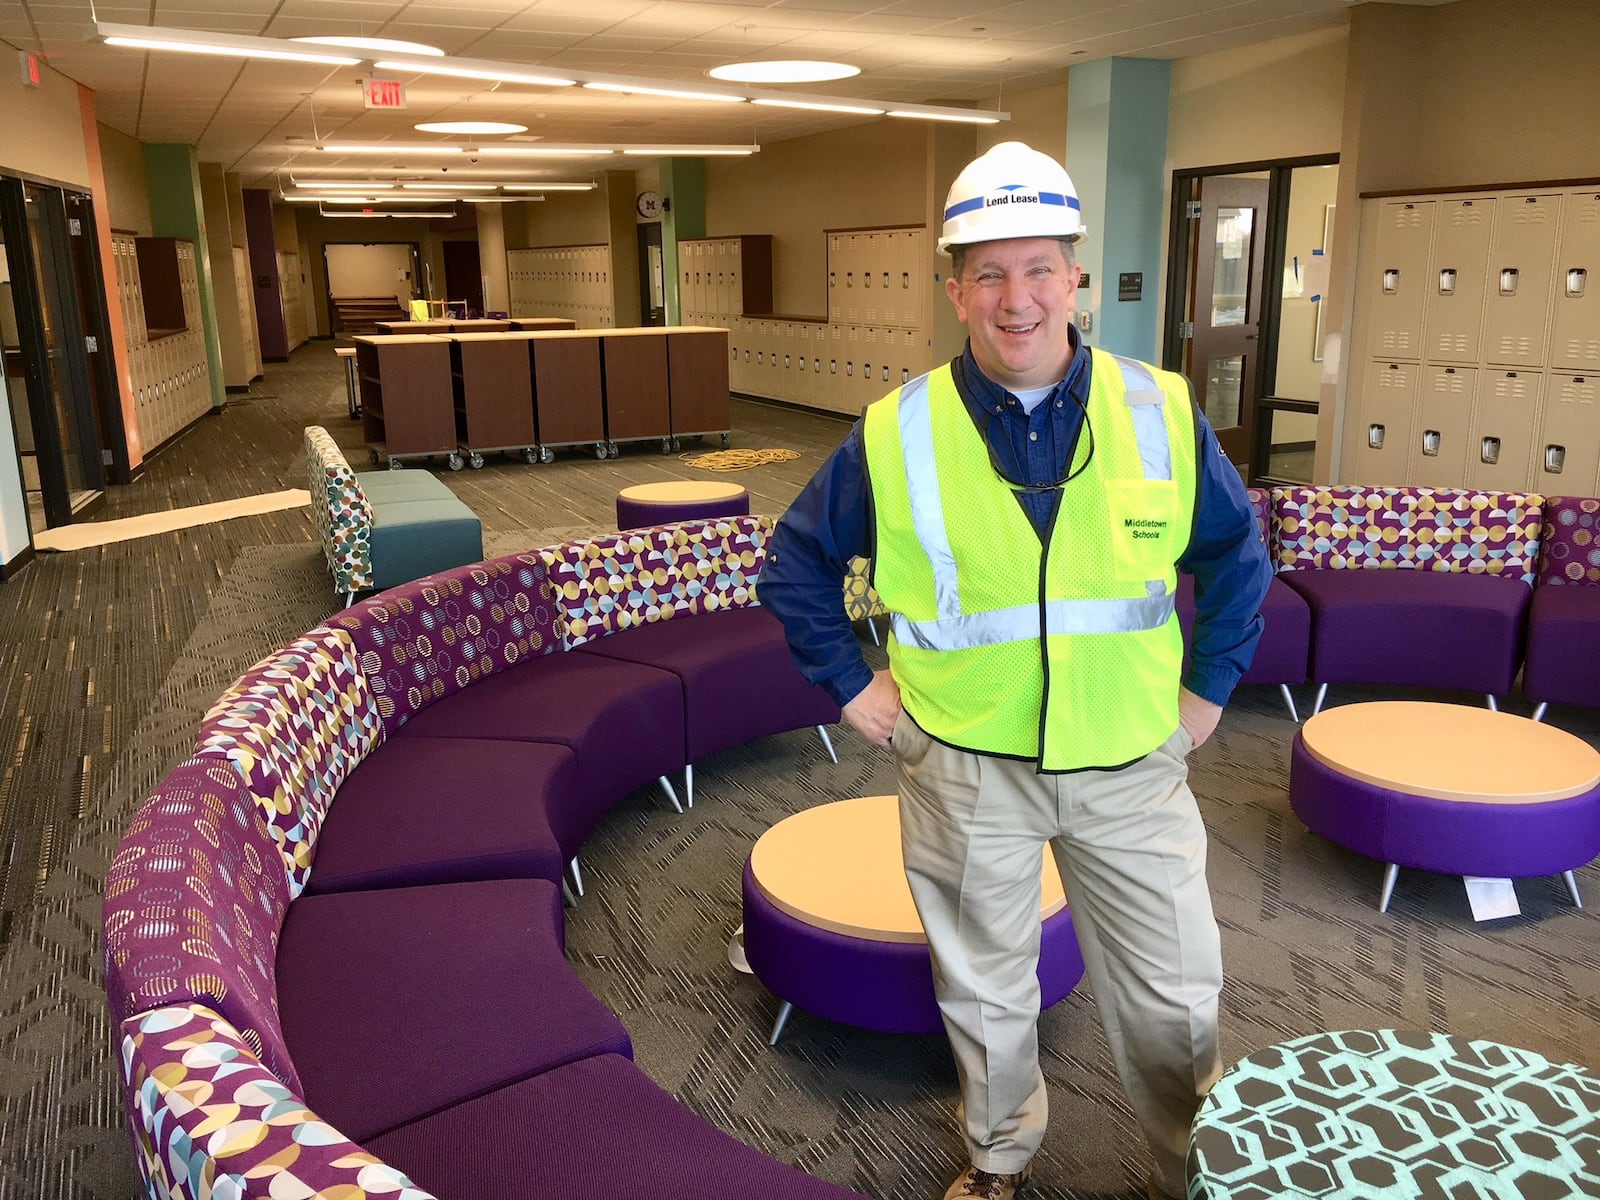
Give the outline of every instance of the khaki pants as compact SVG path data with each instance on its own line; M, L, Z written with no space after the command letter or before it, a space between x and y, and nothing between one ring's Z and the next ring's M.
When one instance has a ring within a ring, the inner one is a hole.
M960 1076L964 1131L973 1164L994 1172L1016 1172L1032 1159L1044 1136L1048 1102L1037 1051L1040 856L1046 840L1053 843L1085 964L1120 1079L1155 1156L1154 1183L1171 1196L1183 1196L1190 1125L1200 1102L1221 1071L1217 1041L1217 1003L1222 981L1219 935L1205 878L1206 836L1187 779L1188 734L1181 729L1144 760L1122 770L1040 775L1032 763L974 755L937 743L902 713L892 737L898 763L903 845L908 879L932 952L936 991Z

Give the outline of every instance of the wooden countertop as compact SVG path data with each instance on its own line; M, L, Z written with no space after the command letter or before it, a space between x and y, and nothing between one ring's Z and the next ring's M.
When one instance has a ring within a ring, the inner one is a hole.
M764 896L783 912L816 927L871 940L908 943L924 943L926 939L906 881L900 841L898 795L846 799L801 811L772 826L757 842L751 854L752 875ZM1066 905L1060 878L1048 848L1041 864L1041 919L1051 916Z
M1351 704L1323 711L1305 722L1301 732L1307 751L1321 763L1341 773L1375 785L1415 795L1455 801L1505 804L1545 802L1580 795L1600 785L1600 752L1565 731L1515 715L1462 705L1427 702L1396 701Z

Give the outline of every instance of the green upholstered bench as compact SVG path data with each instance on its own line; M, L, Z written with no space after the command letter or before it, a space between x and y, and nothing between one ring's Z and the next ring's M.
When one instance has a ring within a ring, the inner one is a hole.
M323 548L336 588L348 605L358 593L383 589L483 558L481 522L475 513L432 474L418 470L355 473L330 435L319 425L305 429L309 483Z

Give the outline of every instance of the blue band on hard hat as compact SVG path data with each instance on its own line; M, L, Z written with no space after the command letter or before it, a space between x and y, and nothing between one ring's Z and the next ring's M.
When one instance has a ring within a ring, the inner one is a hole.
M1048 192L1037 192L1038 203L1048 205L1059 206L1082 211L1077 197ZM948 221L959 215L985 207L987 202L987 196L978 196L949 207L944 214L944 219Z

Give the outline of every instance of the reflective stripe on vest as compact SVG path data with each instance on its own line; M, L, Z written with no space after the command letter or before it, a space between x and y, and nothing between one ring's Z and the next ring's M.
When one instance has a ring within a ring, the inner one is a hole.
M1032 604L974 614L962 612L956 559L948 535L935 462L933 430L926 375L903 387L898 401L898 422L914 531L932 569L938 619L914 622L898 612L890 613L894 635L905 644L929 650L960 650L1040 637L1040 606ZM1160 628L1174 615L1175 599L1161 580L1150 580L1146 598L1051 600L1044 605L1045 635L1140 632ZM1146 480L1172 480L1172 454L1162 407L1166 397L1144 366L1134 360L1112 356L1120 369Z

